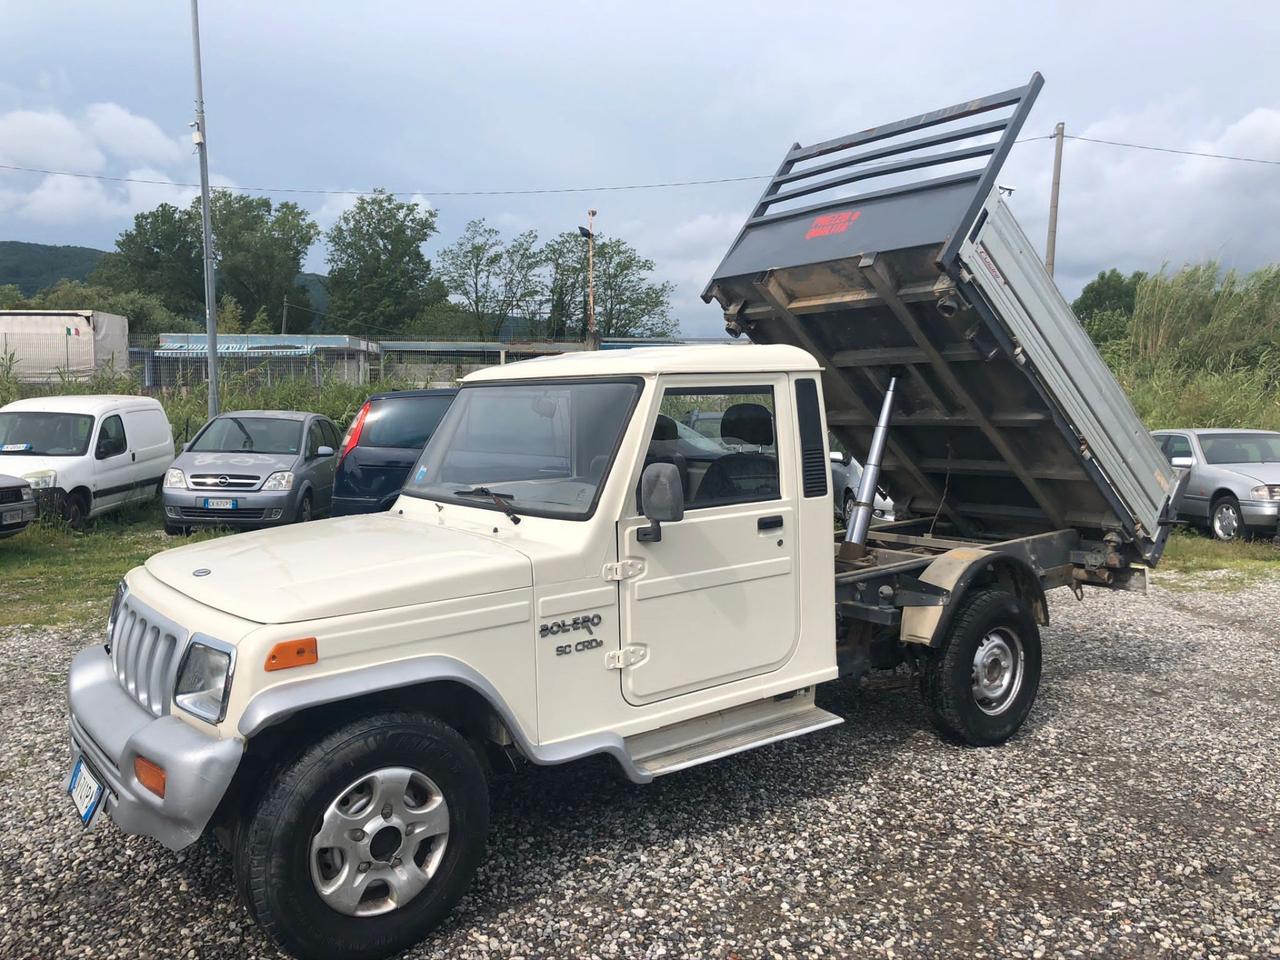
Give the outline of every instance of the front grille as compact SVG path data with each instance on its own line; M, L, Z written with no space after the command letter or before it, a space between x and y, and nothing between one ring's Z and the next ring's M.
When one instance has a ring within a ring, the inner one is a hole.
M208 490L212 489L231 490L242 490L255 489L262 481L262 477L250 475L220 474L209 474L205 475L192 475L188 478L190 487L194 489Z
M198 507L180 507L181 519L192 520L221 519L255 520L263 518L264 508L246 508L232 510L222 509L210 509Z
M181 653L187 640L187 632L127 594L122 600L111 641L112 663L122 688L139 704L157 717L168 713Z
M23 500L21 487L11 489L0 490L0 504L6 504L20 502Z

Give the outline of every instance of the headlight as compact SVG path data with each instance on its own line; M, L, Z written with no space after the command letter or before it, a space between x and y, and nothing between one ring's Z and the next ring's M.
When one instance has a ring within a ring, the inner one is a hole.
M109 613L106 628L106 649L109 654L119 613L127 589L124 579L117 585Z
M28 482L33 489L45 489L54 487L56 483L56 471L52 470L42 470L23 475L22 478Z
M24 501L30 501L34 499L34 494L30 485L22 487L21 496Z
M286 471L274 473L267 478L261 489L264 490L287 491L292 489L294 482L294 473Z
M1280 485L1264 485L1253 488L1250 492L1251 499L1280 499Z
M188 646L179 669L174 698L175 705L210 723L218 723L224 720L234 666L234 649L210 638L192 639Z
M181 469L171 467L167 471L164 482L164 488L186 488L186 483L185 475Z

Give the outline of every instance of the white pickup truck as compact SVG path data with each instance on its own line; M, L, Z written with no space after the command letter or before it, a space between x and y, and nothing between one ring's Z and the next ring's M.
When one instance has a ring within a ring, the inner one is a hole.
M1040 81L1025 87L809 148L794 147L707 290L750 344L596 351L491 368L468 377L389 514L346 517L186 546L158 554L124 578L111 610L105 643L78 654L69 677L72 770L66 787L86 825L108 813L118 827L180 849L213 829L231 849L239 889L251 913L278 944L300 957L382 958L425 936L462 895L485 848L489 772L516 759L550 765L604 753L635 783L842 722L814 702L818 684L888 671L919 678L926 706L942 734L975 745L999 744L1020 728L1037 694L1047 587L1141 587L1166 538L1175 478L999 200L993 180ZM895 501L896 519L849 543L832 529L827 429L855 451L868 448L890 377L898 383L879 478ZM787 208L830 173L836 187L908 165L885 157L986 135L981 160L977 171ZM676 425L706 415L720 420L720 437L691 442Z

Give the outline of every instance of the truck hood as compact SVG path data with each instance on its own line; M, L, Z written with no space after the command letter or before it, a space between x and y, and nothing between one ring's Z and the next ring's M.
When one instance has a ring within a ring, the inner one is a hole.
M383 514L344 517L231 536L166 551L148 559L146 569L165 584L206 605L257 623L285 623L339 616L528 587L533 583L530 559L517 550L476 535Z
M276 454L245 452L201 452L183 451L172 465L187 474L221 473L248 474L265 477L274 472L294 470L299 458L297 454L284 453Z
M61 474L59 467L65 470L73 467L79 458L73 457L30 455L24 454L0 454L0 473L18 477L46 470L53 470ZM57 483L61 485L62 481L60 474Z

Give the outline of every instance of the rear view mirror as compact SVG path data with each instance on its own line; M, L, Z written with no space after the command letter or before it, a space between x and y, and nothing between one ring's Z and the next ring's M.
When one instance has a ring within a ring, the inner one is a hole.
M316 455L321 458L333 456L335 453L335 449L327 445L323 445L318 448Z
M1176 468L1188 468L1193 466L1194 462L1193 458L1188 456L1175 456L1170 459L1170 464Z
M646 467L641 477L640 494L645 517L650 521L650 526L637 531L637 539L641 542L661 542L661 523L682 521L684 511L684 496L678 468L672 463L654 463Z

